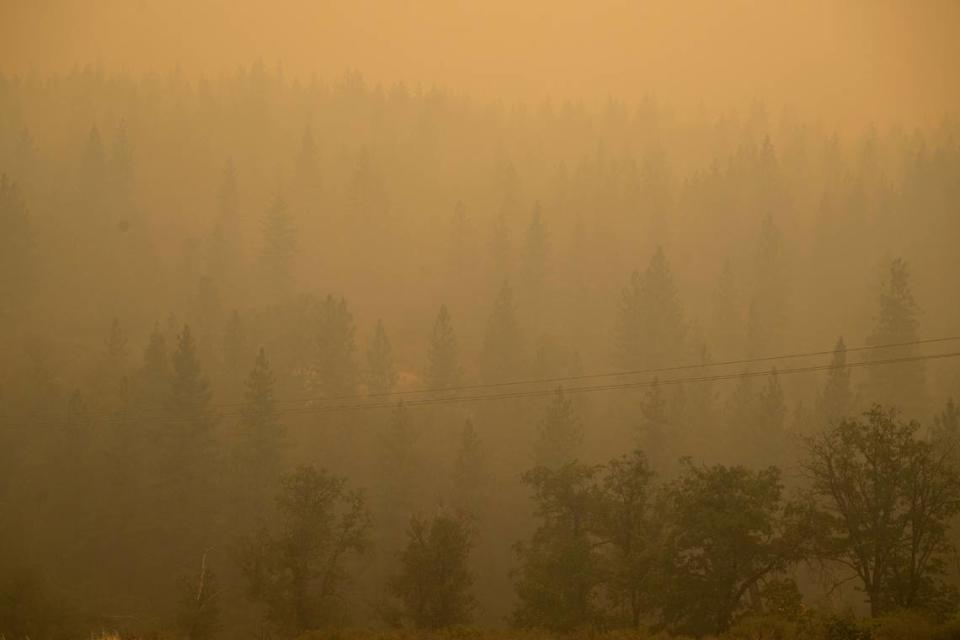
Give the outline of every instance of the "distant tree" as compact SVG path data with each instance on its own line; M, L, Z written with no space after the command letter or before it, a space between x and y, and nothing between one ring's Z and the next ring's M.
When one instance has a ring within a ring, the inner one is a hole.
M441 306L431 334L428 349L428 364L425 379L427 388L434 389L443 389L458 386L462 373L459 362L459 353L457 341L452 325L451 318L445 304Z
M410 519L407 543L400 556L400 570L390 579L389 590L402 604L399 621L409 621L416 629L437 629L469 623L476 602L470 592L474 579L468 567L469 555L473 544L468 523L459 517L442 513L428 521L416 516Z
M583 439L582 424L570 398L564 393L563 388L559 387L553 400L547 407L538 427L534 456L536 465L554 469L575 461L578 457Z
M786 307L787 301L787 281L781 234L773 216L769 214L762 219L755 258L755 278L753 291L748 310L747 325L747 345L750 356L759 356L770 355L782 347L787 317Z
M523 482L533 489L539 523L530 541L516 545L520 566L515 573L515 585L519 601L513 615L513 623L520 627L540 628L564 632L598 625L601 616L600 588L602 581L601 562L593 533L599 497L595 482L596 468L569 463L556 469L538 467L523 474Z
M297 247L295 227L286 202L281 194L277 193L271 206L263 222L262 229L263 240L261 256L261 263L268 291L272 297L281 297L290 291L292 284L292 269Z
M384 527L398 532L406 516L415 510L420 487L422 463L418 449L418 435L412 423L409 411L401 400L390 414L386 430L382 434L380 443L381 451L380 462L382 512L386 520Z
M160 461L162 477L160 481L172 519L178 515L191 524L190 535L202 538L212 517L213 493L217 477L216 461L217 453L214 435L215 419L210 407L211 395L208 382L201 369L196 346L189 325L184 327L178 339L178 347L172 358L173 372L170 389L167 396L159 441L161 457Z
M134 382L133 401L137 409L148 415L156 415L164 406L171 381L172 372L166 346L166 338L157 323L150 335L144 352L142 365L135 373L133 378Z
M336 299L329 294L322 304L319 311L319 323L317 341L317 355L315 363L316 381L319 391L328 397L334 397L352 394L355 389L357 374L354 358L355 346L355 326L352 314L348 311L345 298Z
M261 348L245 384L244 403L241 409L235 447L235 476L239 484L239 495L235 498L249 507L251 513L260 513L268 505L270 488L274 486L283 469L283 454L284 432L275 398L275 378L263 349Z
M480 360L481 374L485 382L492 383L515 379L522 375L524 359L523 354L523 343L513 299L513 293L509 283L504 282L494 302L494 306L487 324Z
M299 189L308 197L316 195L316 191L319 185L319 152L314 137L312 128L308 123L304 128L298 153L296 159L295 166L296 178Z
M0 323L5 323L23 315L36 273L36 262L30 218L20 189L16 183L9 180L5 173L0 178Z
M489 480L488 475L486 450L471 420L468 419L461 433L460 443L454 462L452 474L452 490L451 503L458 512L466 514L475 521L480 519L486 502Z
M500 215L495 220L491 234L490 247L492 258L492 274L495 279L500 280L508 278L511 272L512 262L512 254L509 228L506 220L504 216Z
M246 580L248 597L266 606L268 620L286 633L296 635L334 623L340 617L342 592L348 576L344 564L348 554L362 554L367 549L370 520L362 493L348 489L345 480L309 466L305 466L282 478L278 500L277 534L272 534L265 529L241 546L240 566Z
M239 311L235 310L230 315L223 334L222 351L222 376L224 383L226 395L232 399L239 399L243 393L243 375L252 352L247 343L247 335L244 321Z
M397 373L394 367L391 344L382 321L378 319L373 337L367 348L367 385L369 393L376 395L389 393L394 387L397 381Z
M853 407L853 394L850 381L850 370L847 366L846 346L842 337L837 340L831 360L830 367L823 389L818 392L816 403L816 418L821 425L834 423L848 416Z
M654 368L661 367L675 361L683 352L686 331L677 289L666 258L662 248L658 247L643 275L635 271L621 297L616 352L618 363L623 369Z
M779 578L790 565L806 557L810 550L811 528L807 512L799 507L784 504L779 470L775 467L755 471L739 466L697 467L688 461L681 475L669 490L671 519L665 554L667 579L659 595L663 619L672 630L693 635L723 633L743 609L763 610L762 594L764 585Z
M756 415L750 429L753 429L752 440L759 446L758 459L776 462L782 464L788 451L785 426L787 410L784 394L775 366L767 378L764 386L756 398Z
M908 265L902 258L895 258L884 264L884 280L881 287L876 325L868 341L872 345L899 344L914 342L917 338L918 318L920 311L911 291ZM912 417L920 417L924 409L926 397L926 370L923 362L905 362L871 367L865 383L864 394L868 402L880 402L897 408ZM872 350L869 357L871 361L912 357L919 354L919 346L907 344L899 347Z
M217 195L218 209L210 235L207 260L209 272L213 279L224 287L229 299L233 301L240 283L242 262L239 214L239 199L236 170L233 161L228 159L224 166Z
M859 419L844 419L807 439L804 467L810 477L824 535L820 549L821 555L855 572L869 601L872 615L877 616L897 608L921 608L943 613L956 609L956 591L943 581L947 559L954 550L947 537L950 520L960 511L960 475L953 463L953 447L938 447L919 438L919 423L899 420L894 410L886 410L876 405Z
M544 303L544 287L546 283L548 264L548 234L543 218L541 205L536 202L530 223L526 233L524 251L524 276L526 293L531 306L535 313L542 313L542 307Z

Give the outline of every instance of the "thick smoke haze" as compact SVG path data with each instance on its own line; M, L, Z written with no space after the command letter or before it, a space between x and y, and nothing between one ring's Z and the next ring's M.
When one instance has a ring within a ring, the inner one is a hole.
M949 640L960 632L960 2L596 1L0 0L0 640L411 640Z
M374 82L440 85L488 99L508 100L639 98L650 92L678 108L741 106L760 99L773 109L790 108L812 119L905 124L937 118L960 105L957 61L960 57L960 5L952 0L907 1L789 2L755 0L673 2L658 0L539 1L351 0L282 0L274 2L155 0L86 2L78 0L5 0L0 28L0 57L7 72L61 72L77 65L98 64L106 71L165 72L177 66L189 74L215 76L256 60L301 77L338 75L350 67Z

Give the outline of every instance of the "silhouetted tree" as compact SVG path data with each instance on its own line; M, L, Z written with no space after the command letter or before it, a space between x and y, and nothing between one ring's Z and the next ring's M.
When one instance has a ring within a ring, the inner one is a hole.
M469 525L463 520L455 516L442 513L428 521L416 516L411 518L407 533L407 544L400 556L400 569L389 582L390 592L403 604L398 621L408 621L417 629L436 629L467 624L470 620L475 603L470 591L474 579L467 565L472 544Z
M459 363L459 350L450 315L445 304L441 306L431 334L428 349L428 364L425 379L426 387L432 389L443 389L458 386L462 372Z

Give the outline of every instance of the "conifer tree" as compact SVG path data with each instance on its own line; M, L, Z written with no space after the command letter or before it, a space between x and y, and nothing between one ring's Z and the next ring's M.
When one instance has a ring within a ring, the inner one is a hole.
M393 389L397 381L397 373L394 367L391 344L383 324L382 320L378 319L373 338L367 348L367 385L369 393L375 395L387 394Z
M205 525L210 523L214 484L217 478L215 441L213 433L215 422L210 406L211 395L207 381L201 370L195 343L189 325L184 327L178 338L178 345L172 359L172 377L161 434L161 488L169 507L196 527L187 536L193 538L202 537L206 532Z
M222 360L224 385L226 394L230 399L239 399L243 393L243 373L249 358L246 330L243 318L238 311L234 310L231 314L224 332L222 347L223 351Z
M782 348L786 321L787 287L781 235L775 220L769 213L762 221L755 260L755 285L750 303L747 321L747 343L750 356L759 356L768 355Z
M4 174L0 174L0 326L23 314L25 309L25 303L29 296L36 272L35 255L30 220L20 188Z
M422 462L418 446L418 435L411 420L409 410L401 400L390 414L386 430L381 437L381 457L379 465L381 473L382 512L385 520L384 524L385 530L397 533L404 518L414 511L419 494L422 468Z
M816 406L816 418L820 423L820 428L828 424L832 424L848 416L853 408L853 395L850 380L850 369L846 367L847 358L846 351L846 346L841 336L835 345L826 381L822 389L818 392Z
M467 419L461 434L459 446L454 462L452 474L452 492L451 503L458 512L466 514L474 521L481 519L486 500L489 481L488 476L486 450L471 420Z
M488 321L481 355L480 368L484 382L492 383L515 379L523 374L523 344L513 299L513 292L508 282L504 282L494 302L494 306Z
M267 505L271 489L281 474L283 467L283 448L284 434L275 397L275 379L264 350L261 348L247 380L237 437L235 453L235 476L240 482L238 499L244 502L250 509L249 513L260 513Z
M450 315L445 304L441 306L434 324L428 349L428 364L425 379L426 387L432 389L445 389L459 385L462 372L459 363L459 350Z
M211 234L208 260L210 273L214 280L223 286L229 299L233 299L236 293L235 289L241 277L241 244L238 207L239 201L236 170L233 161L228 159L223 169L218 192L218 209Z
M581 422L571 400L560 386L553 401L548 405L538 427L538 436L534 453L535 463L539 466L555 469L563 465L577 460L583 440L583 431Z
M616 352L619 365L625 369L652 368L662 367L676 360L683 351L686 330L677 290L663 249L658 247L643 275L635 271L621 298L618 339Z
M538 308L542 302L543 291L547 270L548 234L544 223L540 204L536 203L532 216L531 222L527 230L525 241L524 272L528 293L534 301L534 306Z
M296 238L294 225L285 200L281 194L277 193L263 223L262 230L263 238L261 262L268 292L272 298L281 298L290 291L292 284L292 269L296 251Z
M894 258L885 263L875 327L867 342L872 345L899 344L912 342L917 339L919 309L911 291L909 267L902 258ZM926 396L926 370L923 362L906 362L870 367L865 383L864 400L871 403L880 402L887 406L895 407L911 418L923 415ZM919 352L919 346L907 344L903 346L872 350L869 357L872 361L916 356Z
M319 313L319 323L317 339L316 380L319 391L327 397L334 397L348 395L354 392L357 376L356 365L354 360L355 344L355 326L352 314L348 311L345 298L336 299L329 294L322 304Z

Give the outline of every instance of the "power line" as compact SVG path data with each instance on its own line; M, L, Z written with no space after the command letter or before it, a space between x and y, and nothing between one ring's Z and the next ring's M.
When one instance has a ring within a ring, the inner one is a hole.
M661 380L657 379L613 384L562 388L564 393L573 394L652 387L659 385L674 385L771 376L775 371L766 370ZM775 370L777 376L850 368L861 368L960 357L960 351L946 353L862 361L840 364L815 365ZM548 396L558 392L556 388L468 396L453 396L445 398L431 398L419 400L403 401L404 406L411 407L465 403L470 402L507 399L522 399ZM380 409L394 407L397 403L390 402L362 403L324 406L282 411L283 415L307 415L348 410Z
M442 388L431 388L393 391L368 394L349 394L325 397L308 397L279 399L274 402L278 404L345 401L433 394L445 394L483 389L500 388L538 384L557 384L612 377L620 377L655 374L697 369L731 366L828 355L833 355L835 349L818 351L798 352L777 355L712 362L704 362L653 368L604 372L545 378L533 378L491 383L484 383ZM851 353L960 341L960 336L950 336L876 345L863 345L844 349L847 353ZM245 402L233 402L210 405L218 408L241 407L249 404Z
M430 391L444 396L400 401L407 407L460 404L496 400L524 399L549 396L556 393L559 385L546 388L471 395L449 395L456 391L475 390L529 384L556 384L569 381L628 375L634 375L762 362L780 359L832 355L834 350L773 356L621 372L583 375L468 386ZM761 370L700 376L634 381L629 382L567 387L563 389L564 393L575 394L643 388L662 385L690 384L769 376L773 370ZM329 404L277 410L278 416L299 416L348 411L390 408L396 406L398 402L381 398L410 395L398 392L395 393L347 396L343 399L367 400L348 404ZM775 370L777 375L788 375L848 368L861 368L960 357L960 351L945 353L859 361L841 364L811 365ZM143 415L131 414L125 417L115 415L100 423L117 425L132 421L173 424L190 420L166 415ZM960 336L850 348L846 352L856 352L959 340ZM242 417L241 411L218 413L219 420ZM335 399L318 398L313 400L303 399L302 403L317 402L329 403ZM247 402L220 406L246 406Z

